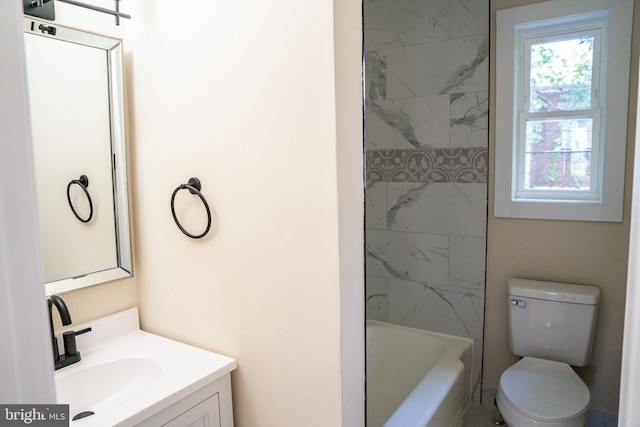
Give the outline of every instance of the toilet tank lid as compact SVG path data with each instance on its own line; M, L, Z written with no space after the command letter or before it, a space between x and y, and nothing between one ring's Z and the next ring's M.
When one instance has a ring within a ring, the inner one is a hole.
M508 291L510 296L526 297L545 300L591 305L599 303L600 291L598 287L589 285L582 285L543 281L511 278L508 283Z

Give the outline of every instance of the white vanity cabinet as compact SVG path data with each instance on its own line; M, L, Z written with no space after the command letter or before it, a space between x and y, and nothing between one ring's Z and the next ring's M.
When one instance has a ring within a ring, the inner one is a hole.
M192 427L220 427L221 425L219 406L219 396L217 393L204 401L173 419L169 422L162 425L165 427L181 427L185 426Z
M209 384L145 420L137 425L137 427L233 427L233 421L230 375L228 374Z
M234 359L139 330L138 311L133 308L81 325L74 325L78 330L91 326L92 331L78 336L77 342L83 360L55 372L55 378L58 403L69 404L70 417L86 415L71 424L78 427L161 427L233 427L232 396L230 374L237 367Z

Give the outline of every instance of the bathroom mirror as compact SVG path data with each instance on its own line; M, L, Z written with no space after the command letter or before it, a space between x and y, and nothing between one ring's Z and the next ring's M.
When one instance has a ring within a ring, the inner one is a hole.
M25 45L38 210L47 295L64 292L130 276L132 269L128 208L123 100L122 49L120 40L29 18L24 18Z

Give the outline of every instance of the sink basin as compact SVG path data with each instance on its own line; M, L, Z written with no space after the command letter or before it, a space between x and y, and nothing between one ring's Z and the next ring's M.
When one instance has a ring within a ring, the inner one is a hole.
M96 413L107 410L135 396L147 388L160 377L163 371L161 363L153 359L140 357L135 357L111 361L92 366L60 377L56 382L56 390L59 402L70 404L70 416L73 417L79 413L90 411Z
M77 427L129 427L143 422L228 374L237 366L234 359L190 346L140 330L137 309L132 308L90 322L73 326L77 331L91 326L92 332L77 336L77 346L83 357L79 362L55 371L54 376L58 404L69 404L70 425ZM64 330L57 331L59 340Z

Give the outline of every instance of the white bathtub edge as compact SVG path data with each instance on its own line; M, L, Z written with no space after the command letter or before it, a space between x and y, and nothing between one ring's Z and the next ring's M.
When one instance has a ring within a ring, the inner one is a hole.
M463 418L469 408L472 389L473 340L465 338L376 321L367 320L367 327L404 331L409 330L442 342L446 349L441 357L431 369L419 382L385 422L383 427L461 427Z

